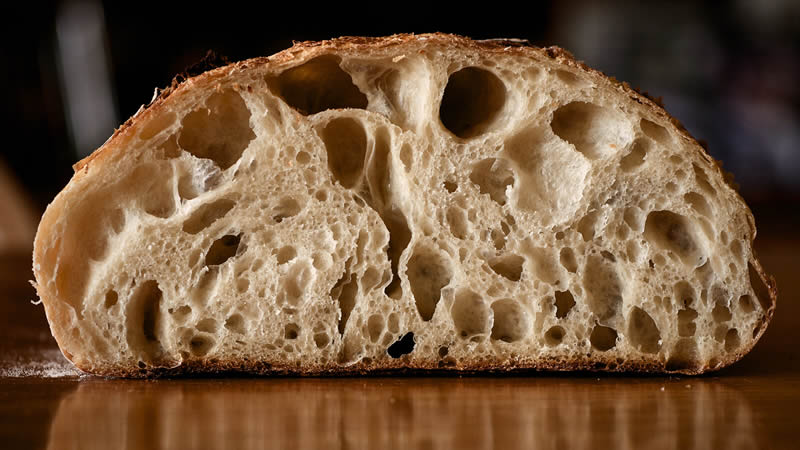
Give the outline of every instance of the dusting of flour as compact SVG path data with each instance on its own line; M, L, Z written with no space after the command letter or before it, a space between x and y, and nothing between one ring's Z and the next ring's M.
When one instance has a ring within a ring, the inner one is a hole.
M47 378L53 378L78 377L80 374L69 361L67 361L58 349L48 349L31 358L20 358L16 361L3 361L0 365L0 378L26 378L30 377Z

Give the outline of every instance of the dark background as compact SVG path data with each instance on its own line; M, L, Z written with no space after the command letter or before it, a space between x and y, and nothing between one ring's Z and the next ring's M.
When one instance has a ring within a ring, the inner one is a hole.
M400 32L452 32L476 38L514 37L527 39L538 45L560 45L586 63L664 100L667 110L683 122L693 135L709 143L709 152L734 174L760 225L800 223L800 89L800 2L792 0L742 1L731 3L662 2L656 3L573 1L515 4L458 3L434 13L435 4L376 2L367 4L341 3L320 8L306 2L245 4L185 2L175 5L85 0L37 3L5 8L0 47L0 88L5 140L0 157L23 187L38 214L71 177L71 165L103 143L116 127L151 99L155 87L163 87L212 49L233 61L272 54L298 41L326 39L343 35L383 35ZM80 115L83 125L73 120Z

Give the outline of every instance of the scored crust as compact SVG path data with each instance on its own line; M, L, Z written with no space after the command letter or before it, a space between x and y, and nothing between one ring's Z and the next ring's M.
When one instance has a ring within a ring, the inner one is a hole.
M132 367L127 370L118 366L97 366L72 357L62 344L66 318L52 306L58 302L67 303L57 295L41 272L40 262L45 260L45 251L53 245L50 227L61 215L59 199L71 193L78 181L96 171L102 171L109 156L116 152L122 152L136 135L138 124L146 123L170 107L171 97L184 91L214 86L214 82L232 79L251 70L267 67L269 72L278 73L319 56L332 53L343 56L352 55L364 58L390 54L394 48L421 51L439 46L479 52L484 55L512 55L545 57L565 66L579 70L589 77L608 79L603 74L574 59L568 52L556 47L541 49L517 41L507 40L473 41L462 37L437 33L428 35L397 35L381 38L345 37L328 41L297 43L291 48L267 58L257 58L214 69L171 86L159 93L154 100L121 126L105 144L91 155L75 164L75 176L51 206L42 221L37 237L34 255L34 269L37 279L37 290L44 303L54 335L68 358L84 371L112 376L148 376L216 372L233 370L257 373L290 373L314 375L390 371L394 369L476 371L493 370L500 371L534 369L555 370L590 370L654 372L665 372L665 363L644 358L624 360L593 354L581 358L561 359L555 358L457 361L446 365L400 359L353 363L347 367L332 363L328 365L267 363L237 359L187 360L175 368ZM676 368L676 372L694 374L726 366L738 360L752 348L763 333L774 311L777 293L774 279L766 274L753 254L752 265L768 292L769 302L764 314L763 323L754 337L734 352L723 355L713 367L707 364ZM646 107L656 116L673 124L681 138L696 144L692 147L717 175L730 184L730 178L677 121L665 111L659 101L650 98L627 85L611 79L613 87L621 94ZM742 208L747 224L746 234L750 245L756 234L754 219L741 198L735 194Z

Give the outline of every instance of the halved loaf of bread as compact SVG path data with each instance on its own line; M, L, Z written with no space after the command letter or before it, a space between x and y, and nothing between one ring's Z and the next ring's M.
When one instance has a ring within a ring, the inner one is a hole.
M751 213L712 159L657 103L587 67L559 48L539 49L511 41L474 41L447 34L342 39L297 45L278 54L221 67L173 85L121 127L98 151L76 165L73 179L48 208L39 226L34 255L36 285L55 337L65 356L85 372L119 377L232 370L316 374L438 369L467 371L529 369L678 372L692 374L723 367L743 357L762 335L775 307L775 284L762 270L751 248L756 231Z

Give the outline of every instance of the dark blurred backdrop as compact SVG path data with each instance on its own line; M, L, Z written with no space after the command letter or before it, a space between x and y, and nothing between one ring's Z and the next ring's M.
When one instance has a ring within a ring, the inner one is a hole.
M271 54L291 45L293 40L318 40L344 35L382 35L400 32L453 32L476 38L521 37L539 45L561 45L590 65L663 99L668 111L681 120L694 136L707 142L711 155L724 161L726 170L733 172L760 223L800 223L800 102L800 2L794 0L740 1L725 4L673 1L664 3L571 1L514 4L460 3L432 13L435 4L379 2L329 4L322 8L306 2L253 4L184 2L177 4L78 0L0 7L5 9L0 46L0 88L5 140L0 157L27 194L38 213L69 180L72 164L102 144L112 131L151 99L155 87L166 87L174 76L200 60L209 49L235 60Z

